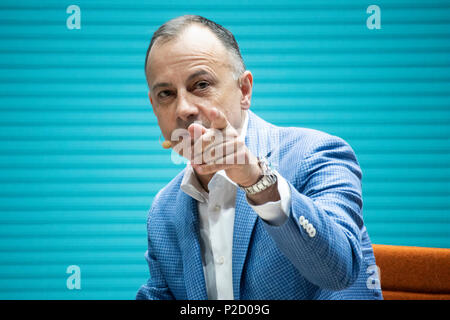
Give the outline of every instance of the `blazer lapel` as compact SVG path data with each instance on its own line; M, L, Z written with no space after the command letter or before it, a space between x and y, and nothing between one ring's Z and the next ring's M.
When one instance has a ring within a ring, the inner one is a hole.
M238 188L236 196L236 206L234 223L233 242L232 255L233 253L232 262L233 290L234 299L240 299L240 286L243 268L245 261L251 236L257 219L257 215L247 203L245 192Z
M186 194L181 189L178 193L176 211L173 217L173 221L178 239L183 261L183 270L187 296L188 300L207 300L207 294L201 255L199 239L198 212L196 200Z
M253 230L257 220L257 214L248 204L245 192L238 187L236 196L235 217L234 224L232 269L233 279L233 289L234 299L240 299L240 287L242 274ZM248 112L249 120L245 141L248 148L255 156L270 156L272 143L271 142L270 129L263 120L259 118L249 110Z

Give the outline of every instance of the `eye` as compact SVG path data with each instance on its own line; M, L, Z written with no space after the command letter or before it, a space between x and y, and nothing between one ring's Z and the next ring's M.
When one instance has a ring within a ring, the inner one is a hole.
M164 91L160 91L158 94L158 97L162 99L166 98L170 96L172 94L170 90L162 90Z
M209 88L209 83L207 81L201 80L203 81L198 81L195 85L195 87L202 90L207 88L208 86Z

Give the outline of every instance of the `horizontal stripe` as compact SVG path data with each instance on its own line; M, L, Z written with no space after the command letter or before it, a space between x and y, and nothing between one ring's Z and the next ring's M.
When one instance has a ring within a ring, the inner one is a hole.
M410 66L448 67L450 60L447 52L431 52L426 54L410 52L408 53L390 53L378 52L375 59L372 53L343 53L325 54L323 53L311 54L300 53L296 54L244 54L244 59L248 61L247 66L249 68L261 67L269 64L273 67L298 67L303 66L307 67L322 66L358 67L391 66L399 67ZM126 67L143 68L145 60L145 52L138 54L127 54L125 58L122 54L91 54L83 53L62 55L58 53L32 54L18 53L14 54L0 53L0 68L6 67L25 68L36 66L45 67L85 67L94 66L98 68L99 66L111 68L111 66Z

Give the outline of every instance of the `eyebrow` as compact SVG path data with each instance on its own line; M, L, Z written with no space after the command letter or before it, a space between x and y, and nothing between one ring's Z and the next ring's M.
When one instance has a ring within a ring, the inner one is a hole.
M195 72L188 77L186 81L187 82L188 82L197 77L203 75L210 75L210 73L204 70L198 70L200 71ZM168 87L172 86L172 84L167 82L161 82L156 84L152 87L152 91L154 91L158 88L163 87Z
M187 78L186 82L188 82L199 76L204 75L210 75L210 73L204 70L200 70L192 74Z
M162 87L170 87L171 85L171 83L163 82L162 83L158 83L156 84L152 87L152 91L155 91L157 88Z

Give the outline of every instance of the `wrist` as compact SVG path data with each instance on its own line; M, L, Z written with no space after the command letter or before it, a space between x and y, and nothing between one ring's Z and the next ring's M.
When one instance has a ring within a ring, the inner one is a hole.
M258 178L254 183L248 186L240 185L241 188L245 191L247 195L251 195L259 193L269 188L272 189L271 187L276 184L277 180L277 176L275 174L271 169L268 164L267 159L263 158L258 158L258 165L260 174Z
M257 193L251 194L247 194L247 200L248 198L250 204L255 205L260 205L264 204L268 202L275 202L280 201L281 197L278 191L278 182L276 182L276 183L264 190Z
M253 185L257 183L263 176L263 172L261 168L258 164L253 164L252 166L249 170L249 175L247 179L241 183L237 183L242 187L248 187Z

